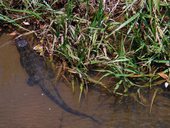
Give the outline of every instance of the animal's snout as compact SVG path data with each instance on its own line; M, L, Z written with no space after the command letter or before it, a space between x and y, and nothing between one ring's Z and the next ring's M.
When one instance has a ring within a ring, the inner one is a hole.
M26 40L22 39L18 38L20 39L16 39L15 41L17 46L18 47L22 48L28 45L28 42Z

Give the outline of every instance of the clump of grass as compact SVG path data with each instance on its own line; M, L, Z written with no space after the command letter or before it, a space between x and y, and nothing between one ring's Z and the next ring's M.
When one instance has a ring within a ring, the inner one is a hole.
M27 32L33 31L39 39L43 49L44 56L48 56L54 64L60 61L63 65L63 76L68 75L75 80L79 80L81 83L81 92L80 96L89 83L100 87L111 93L122 95L127 95L130 88L135 87L139 89L152 86L154 81L155 81L161 77L158 73L162 72L166 74L168 69L170 54L170 10L170 4L167 0L132 1L128 0L120 1L121 0L107 2L103 0L96 2L88 0L83 0L79 1L75 0L62 1L54 0L46 1L48 0L38 1L20 0L20 5L16 5L13 0L11 3L0 1L0 20L4 23L9 23ZM112 81L104 83L102 81L108 78L113 78ZM100 76L99 79L94 79L94 74ZM28 23L29 25L23 24Z

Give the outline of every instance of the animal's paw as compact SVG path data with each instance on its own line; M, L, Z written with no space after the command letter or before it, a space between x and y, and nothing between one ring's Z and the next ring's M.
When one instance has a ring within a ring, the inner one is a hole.
M29 86L33 86L35 84L31 77L29 79L28 77L27 83Z
M29 77L27 81L27 84L30 86L32 86L38 83L38 80L33 77Z

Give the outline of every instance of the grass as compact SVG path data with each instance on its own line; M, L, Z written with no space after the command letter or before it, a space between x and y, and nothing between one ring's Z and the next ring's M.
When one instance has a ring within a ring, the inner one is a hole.
M19 0L18 3L12 1L10 2L0 1L0 14L1 26L8 24L15 26L22 34L33 32L39 40L35 45L44 47L40 54L50 58L51 62L55 65L60 62L62 66L62 71L60 71L60 75L70 83L75 83L74 81L80 81L80 99L83 92L87 89L87 85L93 85L99 87L112 94L124 95L126 96L131 88L137 88L137 90L154 86L161 81L161 82L170 81L161 76L169 76L170 50L170 2L167 0L139 0L130 0L106 2L103 0L94 3L89 0L67 0L67 2L56 0L44 0L40 1L24 0Z

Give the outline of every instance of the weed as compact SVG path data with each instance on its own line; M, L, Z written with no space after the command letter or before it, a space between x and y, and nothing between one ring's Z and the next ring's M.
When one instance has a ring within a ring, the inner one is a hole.
M81 82L80 90L81 88L80 99L86 85L90 83L105 89L110 93L122 95L126 95L129 89L133 87L144 88L155 84L152 82L162 77L158 73L163 72L167 74L170 56L170 13L170 2L167 0L154 0L144 1L146 0L134 1L124 0L123 2L119 0L107 2L103 0L97 2L88 0L82 0L80 1L74 0L63 1L53 0L33 1L27 0L21 0L18 6L14 1L8 2L0 1L0 19L4 24L9 23L27 32L34 31L37 37L41 40L44 51L48 55L52 56L52 60L54 63L59 61L67 63L64 69L65 74L73 75ZM101 81L108 78L114 78L114 80L109 86L108 82L104 83ZM96 80L92 74L100 74L100 78ZM22 23L25 21L28 22L28 26Z

